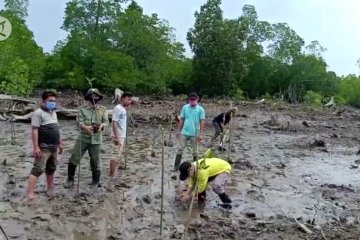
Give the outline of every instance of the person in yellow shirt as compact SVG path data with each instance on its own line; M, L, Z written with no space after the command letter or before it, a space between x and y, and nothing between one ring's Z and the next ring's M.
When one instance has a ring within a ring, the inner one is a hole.
M229 178L231 170L231 166L228 162L224 160L219 158L214 157L212 158L204 158L200 159L195 162L191 162L187 161L183 162L179 167L180 175L179 177L182 182L189 178L189 182L188 186L187 191L181 194L179 199L182 201L186 201L190 199L192 194L195 190L196 182L196 178L198 174L199 182L197 192L199 201L206 201L206 192L208 183L212 181L213 190L219 197L224 204L230 204L231 200L225 192L225 185ZM200 168L197 172L197 165Z

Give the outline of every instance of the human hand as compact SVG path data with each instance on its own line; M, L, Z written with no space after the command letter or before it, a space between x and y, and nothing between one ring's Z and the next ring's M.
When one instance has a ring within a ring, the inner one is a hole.
M63 143L60 143L58 147L58 153L61 154L63 153L63 149L64 149Z
M191 196L192 195L186 192L184 193L182 193L179 198L180 201L184 202L190 199Z
M41 157L41 149L38 147L34 147L33 150L33 154L36 160L40 159Z
M114 145L118 146L119 144L119 139L117 138L113 138L113 141Z
M83 126L83 128L85 131L86 132L89 134L93 134L93 127L91 126Z

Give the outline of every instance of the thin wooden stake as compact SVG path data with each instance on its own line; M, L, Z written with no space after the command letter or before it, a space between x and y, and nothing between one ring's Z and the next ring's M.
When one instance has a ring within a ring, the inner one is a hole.
M128 136L129 138L128 130L129 130L127 126L127 129L125 139L124 158L124 170L126 170L127 166L128 150Z
M10 126L11 124L11 144L14 145L16 144L15 130L14 123L11 119Z
M6 240L10 240L9 239L6 233L0 224L1 233L2 232L6 239Z
M192 194L192 198L190 203L190 207L188 215L187 223L185 232L184 233L184 239L186 239L186 234L188 230L188 224L189 224L192 212L194 201L198 191L199 179L198 175L199 171L199 163L200 162L196 161L196 182L195 186L194 191ZM196 156L198 155L198 151L197 138L198 133L196 125L195 126L196 135L195 138L195 142ZM198 206L197 204L197 208L198 210Z
M162 127L161 126L162 143L162 163L161 180L161 202L160 225L160 239L162 239L163 219L163 208L164 190L164 154L165 156L164 147L164 128Z
M229 130L229 140L228 153L227 155L228 161L232 161L230 160L230 156L232 145L232 126L233 114L234 113L230 112Z
M79 156L78 173L77 190L77 194L79 194L80 180L81 158L82 158L81 153L81 148L82 150L81 143L82 139L81 138L82 133L81 131L81 127L79 123L78 122L79 126ZM78 117L77 121L78 120L79 120L80 115L80 111L78 107L77 111Z

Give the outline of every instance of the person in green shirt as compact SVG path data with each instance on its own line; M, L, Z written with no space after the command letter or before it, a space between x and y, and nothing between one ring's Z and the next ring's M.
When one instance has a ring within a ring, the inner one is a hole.
M100 187L100 177L101 173L100 168L100 153L102 141L102 136L105 126L107 126L109 122L107 108L98 104L103 98L98 89L92 88L87 91L84 99L88 102L79 108L77 120L80 127L80 134L76 142L69 160L67 181L64 187L69 188L74 186L74 178L77 166L79 165L80 161L87 150L90 157L90 163L92 174L92 181L91 185Z
M186 201L191 198L191 194L195 191L196 181L197 175L199 180L197 191L199 201L206 201L206 193L207 187L209 182L212 182L213 190L219 197L224 204L229 204L232 202L228 195L226 194L225 189L225 185L229 179L231 170L231 165L226 161L219 158L213 157L211 158L203 158L198 160L194 162L186 161L182 163L179 167L180 175L179 177L182 182L189 178L187 191L181 194L179 198L182 201ZM199 170L196 168L199 167Z

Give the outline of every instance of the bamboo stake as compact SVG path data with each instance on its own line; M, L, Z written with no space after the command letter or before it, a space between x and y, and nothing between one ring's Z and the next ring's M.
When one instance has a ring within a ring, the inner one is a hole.
M169 135L168 139L167 146L172 147L173 147L172 134L172 115L170 115L169 131Z
M156 138L156 129L154 128L153 133L152 140L152 145L151 156L154 157L156 156L155 150ZM153 123L157 123L155 121L157 120L154 118ZM154 127L157 125L155 125L153 124Z
M78 173L77 190L77 194L79 194L80 179L81 159L81 148L82 150L81 143L81 135L82 137L81 127L79 123L78 123L79 125L79 158ZM80 114L79 107L77 110L78 117L78 121L79 121Z
M230 161L230 156L232 145L232 124L233 116L233 112L230 112L229 130L229 142L227 156L228 154L227 158L230 163L231 159Z
M127 128L126 132L125 141L124 145L125 143L124 150L124 170L126 170L127 166L128 150L128 139L129 135L128 133L129 129L127 125L126 130Z
M10 122L11 128L11 145L15 145L16 143L15 130L14 123L14 122L11 118ZM14 103L14 98L12 95L11 105L15 104Z
M196 176L196 182L193 193L192 194L192 198L190 204L190 208L189 210L187 223L186 230L184 233L184 239L186 239L186 233L188 230L188 224L189 224L192 212L194 201L198 191L199 179L198 175L199 171L199 163L200 162L196 161L196 168L195 172ZM196 124L195 123L195 130L196 134L195 135L195 146L196 156L198 153L197 137L198 133ZM197 204L197 208L198 210L198 206Z
M164 154L165 156L164 147L164 128L162 127L161 126L162 143L162 163L161 180L161 209L160 218L160 239L162 239L163 219L163 207L164 189Z
M6 233L0 224L1 233L2 232L6 239L6 240L10 240L9 239Z

